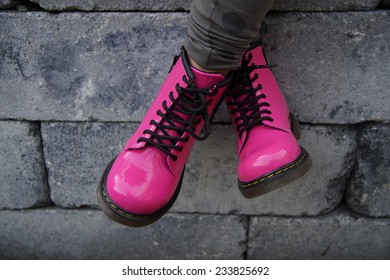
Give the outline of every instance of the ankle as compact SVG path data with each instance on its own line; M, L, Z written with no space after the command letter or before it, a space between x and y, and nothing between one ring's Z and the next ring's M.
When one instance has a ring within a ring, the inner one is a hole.
M227 76L227 74L231 71L224 69L215 69L217 70L208 69L204 68L197 63L190 57L188 57L188 58L190 65L198 70L208 73L216 73L224 75L222 76Z

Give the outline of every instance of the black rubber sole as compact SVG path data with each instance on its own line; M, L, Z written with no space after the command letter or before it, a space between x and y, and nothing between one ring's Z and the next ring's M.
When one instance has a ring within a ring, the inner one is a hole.
M252 181L248 182L238 182L238 187L240 191L245 198L254 198L265 194L288 184L298 179L304 175L312 166L312 162L310 157L307 151L301 146L301 152L297 159L292 162L258 178ZM290 117L291 129L296 139L299 139L301 135L300 126L299 122L294 115L290 113Z
M97 200L100 207L103 212L110 218L117 222L126 226L133 227L141 227L149 225L155 222L165 215L168 211L173 205L177 198L181 188L185 167L182 173L181 177L175 192L171 199L161 208L154 212L149 214L142 215L128 212L117 205L112 201L107 193L106 186L106 182L107 176L113 164L115 159L110 162L110 163L106 168L98 184L97 193Z
M301 152L298 158L292 162L276 170L249 182L240 182L239 180L238 187L242 194L246 198L254 198L265 194L276 189L286 185L300 178L311 168L312 164L311 158L305 149L301 147Z

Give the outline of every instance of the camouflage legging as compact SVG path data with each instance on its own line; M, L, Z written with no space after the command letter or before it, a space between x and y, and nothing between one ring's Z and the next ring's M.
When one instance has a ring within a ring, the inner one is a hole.
M265 16L272 4L273 0L193 0L189 20L189 27L187 39L185 41L184 46L191 58L204 68L214 70L219 69L234 70L239 67L242 55L248 49L250 44L259 39L259 35L261 24Z

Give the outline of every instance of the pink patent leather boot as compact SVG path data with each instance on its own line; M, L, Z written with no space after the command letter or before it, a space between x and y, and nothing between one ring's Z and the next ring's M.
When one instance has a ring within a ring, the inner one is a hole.
M300 127L298 122L290 113L286 102L269 68L274 66L267 64L261 45L255 45L244 54L241 67L236 73L225 100L236 133L238 160L238 186L244 197L251 198L259 196L294 181L306 173L311 168L311 160L308 153L296 142L300 135Z
M118 222L128 226L145 226L161 218L173 204L177 197L181 187L186 162L190 154L195 139L204 140L209 134L209 121L211 116L223 99L223 95L231 79L220 74L211 74L200 71L190 66L184 48L182 48L181 55L175 58L174 63L156 98L141 123L120 154L105 169L98 186L98 202L104 212L111 218Z

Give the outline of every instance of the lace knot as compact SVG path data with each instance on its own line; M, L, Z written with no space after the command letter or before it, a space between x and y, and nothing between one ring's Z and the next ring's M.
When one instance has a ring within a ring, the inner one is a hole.
M212 100L207 101L207 96L215 96L217 88L216 86L211 89L201 89L196 87L193 81L186 76L183 76L183 81L186 86L180 86L180 84L176 84L175 89L178 94L175 99L173 91L169 93L169 98L173 104L168 108L166 100L162 104L162 110L157 110L157 115L161 117L161 122L153 120L149 124L156 126L156 132L149 129L142 132L145 134L150 134L150 138L144 137L140 137L137 142L143 141L150 145L155 146L170 157L176 162L177 156L172 153L173 150L182 151L183 147L176 144L179 142L188 142L189 136L183 136L186 131L193 137L198 140L204 140L209 136L210 130L209 115L207 106L211 103ZM203 134L196 134L197 126L204 120L204 127Z

